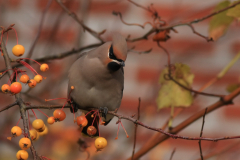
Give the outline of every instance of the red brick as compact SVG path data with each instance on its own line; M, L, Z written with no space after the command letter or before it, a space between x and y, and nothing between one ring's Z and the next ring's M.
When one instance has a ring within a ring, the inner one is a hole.
M20 4L21 6L22 1L20 0L8 0L6 4L7 4L10 9L13 8L11 9L15 9L19 8Z
M236 41L232 43L234 44L231 45L231 52L234 54L238 54L236 53L240 52L240 41Z
M57 43L71 43L75 40L77 35L76 35L75 31L69 28L65 30L60 30L56 31L56 34L52 37L54 42ZM40 41L45 41L49 39L52 32L53 32L52 28L46 28L42 30L40 38ZM36 31L37 33L37 28Z
M161 43L161 45L167 49L170 53L173 52L174 52L177 54L185 55L192 54L194 50L194 53L199 52L201 52L201 55L209 55L214 48L214 44L210 42L208 43L200 37L197 39L188 38L184 39L171 39L166 42ZM157 46L157 43L152 41L150 36L149 39L150 40L144 40L137 42L136 43L136 50L148 50L149 48L153 48L153 52L156 51L158 52L162 50ZM135 37L139 37L142 35L137 35L139 36L133 36Z
M217 76L217 75L220 71L221 70L216 71L212 70L207 72L206 70L206 72L200 71L196 71L192 70L192 71L195 75L194 80L194 84L199 83L206 83L212 79L213 78ZM238 73L232 71L231 73L231 71L227 73L223 78L219 80L215 83L213 84L216 85L227 85L229 84L238 82Z
M112 14L113 11L120 12L123 14L125 12L130 8L128 7L132 4L126 3L119 3L109 2L111 3L106 2L92 1L91 5L90 6L90 13L105 14Z
M240 114L240 105L229 105L225 107L224 108L224 114L225 118L229 120L232 119L233 120L240 119L239 112Z
M155 3L154 8L158 13L162 20L167 21L167 22L173 20L173 19L178 22L179 21L190 21L196 19L201 18L211 13L212 13L214 7L213 6L202 9L203 10L196 9L196 7L192 5L193 6L187 5L178 5L180 6L172 5L160 4L156 4ZM147 12L147 18L153 17L151 16L153 15L149 12ZM206 20L205 21L206 23Z
M139 82L155 82L159 79L160 71L160 70L152 68L147 68L139 67L138 69L137 78Z
M79 9L80 5L79 3L81 3L77 0L66 0L62 2L64 3L63 4L72 12L76 12ZM62 9L59 4L55 1L52 1L51 5L49 9L50 12L57 12L62 11ZM48 0L38 0L37 2L37 6L40 10L44 10L45 9L48 2Z

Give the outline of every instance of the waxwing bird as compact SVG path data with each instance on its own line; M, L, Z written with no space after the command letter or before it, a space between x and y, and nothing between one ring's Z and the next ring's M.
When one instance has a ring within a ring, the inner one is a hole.
M68 94L70 91L70 96L71 102L75 109L78 108L82 109L85 113L91 110L95 109L99 109L103 110L102 119L105 123L103 124L106 125L110 122L114 115L107 114L108 111L114 111L120 107L122 97L123 93L124 83L124 75L123 68L125 65L125 61L127 57L127 44L125 38L118 34L114 34L112 41L105 43L97 48L92 50L88 52L83 53L72 65L69 72ZM86 117L88 121L88 125L84 127L82 132L86 134L87 127L92 125L93 118L92 118L89 113ZM99 117L97 117L93 124L98 131L98 122ZM71 86L75 87L71 90Z

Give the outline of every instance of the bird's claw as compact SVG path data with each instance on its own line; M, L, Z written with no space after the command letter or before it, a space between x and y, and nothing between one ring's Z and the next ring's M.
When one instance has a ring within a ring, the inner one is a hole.
M106 116L108 112L108 108L106 107L100 107L99 110L101 114L102 112L102 118L103 116L106 120Z

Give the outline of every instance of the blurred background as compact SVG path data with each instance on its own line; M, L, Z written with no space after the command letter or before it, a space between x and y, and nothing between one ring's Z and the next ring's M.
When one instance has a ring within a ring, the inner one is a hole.
M170 109L157 110L156 100L160 86L158 81L161 72L167 64L167 56L152 39L153 35L147 40L143 40L132 43L128 42L129 49L135 46L135 51L143 51L153 48L149 54L142 54L129 52L125 68L125 84L122 104L118 113L127 116L137 113L138 98L141 97L141 104L140 121L150 126L160 128L164 125L170 115ZM108 145L102 152L96 152L93 139L81 136L77 126L73 121L73 116L68 109L64 109L68 117L62 122L48 126L49 133L34 143L35 148L39 154L54 160L87 160L88 154L82 150L77 142L80 137L89 145L88 151L92 160L110 160L125 159L131 156L133 147L134 127L133 123L122 119L122 121L130 137L126 138L124 131L121 127L116 141L117 132L116 117L108 126L100 126L101 135L108 140ZM192 88L196 90L213 78L229 63L240 50L240 39L239 24L234 22L224 36L215 42L209 42L193 33L189 26L180 26L175 28L179 33L170 32L171 39L161 43L170 53L172 63L180 62L189 65L195 76ZM126 37L130 34L132 38L141 37L151 29L151 25L146 25L145 29L135 26L128 26L122 23L119 17L112 14L113 11L121 12L124 20L129 23L137 23L142 24L148 21L152 21L151 14L125 0L62 0L63 4L71 11L75 13L87 26L97 32L106 31L101 37L106 41L110 41L113 33L118 32ZM56 55L88 45L100 42L87 32L83 31L82 27L73 19L53 0L45 16L41 32L31 58L35 59L51 55ZM13 23L18 35L19 44L25 46L25 53L28 53L38 33L40 21L48 0L0 0L0 25L6 28ZM28 86L24 86L22 97L24 101L33 104L63 104L64 100L45 102L44 99L63 97L67 96L68 70L79 54L79 53L61 59L48 61L50 70L42 74L48 78L29 91ZM152 3L162 19L169 24L200 18L211 13L220 0L203 1L191 0L134 0L138 3L146 7ZM222 107L206 116L203 137L218 137L239 135L240 131L239 123L240 119L239 97L233 100L235 104ZM172 160L190 160L200 158L198 142L170 138L154 148L142 157L143 160L151 159L168 160L174 148L177 148ZM20 117L18 106L0 113L0 160L15 159L16 152L20 149L18 145L19 137L9 141L5 138L11 135L10 129L15 125ZM203 155L217 151L222 151L210 159L240 159L239 146L239 141L235 139L216 142L202 142ZM231 84L240 82L239 60L223 78L204 91L219 94L228 94L226 87ZM217 101L219 99L200 95L194 101L193 105L182 112L173 120L173 127L200 110ZM136 149L136 153L155 132L138 126ZM199 119L178 134L186 136L199 137L203 119ZM209 19L193 25L195 30L208 37L208 29ZM11 52L12 47L16 44L16 37L14 31L9 31L7 48L11 58L16 59ZM15 97L7 94L0 93L0 109L13 102ZM0 70L5 70L4 60L0 57ZM8 82L8 76L4 76L0 81L0 85ZM36 110L37 116L46 122L47 118ZM43 110L47 115L52 116L53 110ZM33 78L33 74L26 68L21 67ZM36 119L30 111L30 121ZM30 64L39 72L37 64ZM18 125L22 128L22 120Z

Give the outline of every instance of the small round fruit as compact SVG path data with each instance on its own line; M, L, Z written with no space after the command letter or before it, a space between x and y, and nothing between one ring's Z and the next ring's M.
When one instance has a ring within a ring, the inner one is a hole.
M30 81L29 79L28 85L30 88L34 88L36 86L37 82L33 79L31 79Z
M55 118L53 117L49 117L47 120L48 124L53 124L55 122Z
M45 128L43 132L38 132L39 136L43 136L47 134L48 133L48 129L46 125Z
M105 148L107 145L107 140L106 139L102 137L98 137L95 141L95 146L97 150L99 150Z
M85 116L81 116L77 117L77 124L81 127L85 127L88 123L88 121Z
M49 68L48 64L45 63L40 66L40 70L44 72L48 70L49 70Z
M35 129L32 129L28 132L30 132L31 141L32 139L33 141L37 139L38 133Z
M25 150L31 147L31 140L29 138L23 137L25 138L21 138L19 142L19 145L21 149Z
M34 78L34 80L38 83L40 83L42 80L42 76L40 75L36 75Z
M28 152L24 150L19 150L16 155L16 158L19 160L27 160L29 155L28 156Z
M18 57L19 57L23 55L25 51L25 48L21 45L17 44L19 45L15 45L12 49L13 54Z
M22 86L19 82L15 82L11 84L10 89L13 94L17 94L17 93L21 92Z
M66 115L64 111L60 109L56 109L53 114L53 116L55 119L55 121L63 121L66 117Z
M1 88L2 92L6 93L10 91L10 86L7 84L3 84Z
M23 83L27 83L30 79L28 75L23 75L20 77L20 81Z
M44 122L40 119L35 119L32 123L33 128L37 130L39 132L40 132L44 131L45 127L45 126Z
M89 126L87 129L87 134L90 136L94 136L96 134L97 130L94 126Z
M22 133L22 129L18 126L14 126L13 128L12 126L11 133L13 137L15 137L20 136Z

